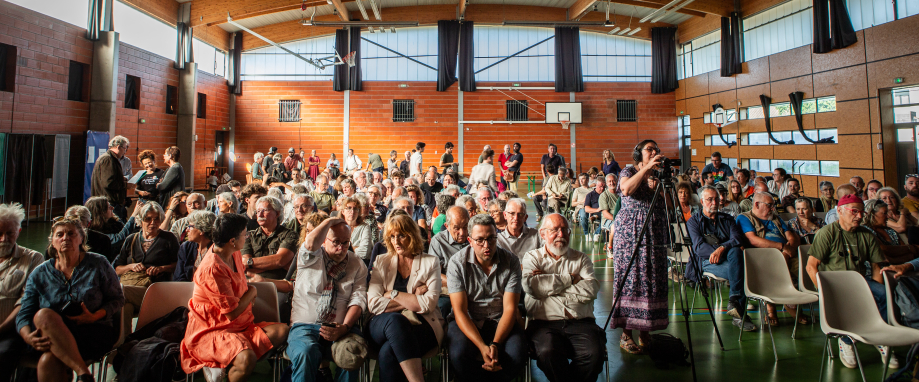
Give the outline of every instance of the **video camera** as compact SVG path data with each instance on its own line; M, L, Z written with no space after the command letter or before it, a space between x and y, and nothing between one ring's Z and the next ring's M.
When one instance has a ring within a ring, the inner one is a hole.
M674 176L673 167L678 167L682 165L681 159L671 159L666 157L662 157L662 161L661 168L655 172L656 177L661 181L665 183L671 181L673 176Z

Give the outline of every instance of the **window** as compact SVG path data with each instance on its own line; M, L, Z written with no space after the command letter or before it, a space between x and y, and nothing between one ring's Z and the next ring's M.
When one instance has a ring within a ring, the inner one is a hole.
M300 110L301 102L298 100L279 100L279 122L298 122L301 120L300 115Z
M68 83L68 88L67 99L71 101L79 101L84 102L88 100L89 78L89 70L88 65L74 61L70 61Z
M895 123L912 123L919 122L919 117L916 116L919 114L919 86L918 86L895 89L892 92L894 111Z
M14 92L15 88L17 49L15 46L4 44L0 44L0 91Z
M528 101L524 100L506 100L506 121L528 121Z
M836 102L835 95L831 97L826 97L817 99L817 105L816 105L818 113L836 111Z
M704 140L704 145L707 146L726 146L726 145L719 135L705 135ZM737 138L736 134L724 134L724 138L729 142L736 142Z
M789 101L782 103L776 103L770 104L770 117L792 116L792 109Z
M124 107L128 109L139 109L140 101L139 99L140 95L140 78L130 75L126 75Z
M177 114L177 104L178 96L177 87L173 86L167 85L166 94L166 114Z
M616 100L617 112L617 122L633 122L637 121L637 100Z
M770 140L766 132L750 133L741 135L741 144L746 146L773 145L778 145ZM794 140L796 145L807 145L811 144L801 135L800 131L774 131L773 135L777 140L782 141ZM817 140L825 138L837 137L837 129L813 129L811 130L805 130L806 135L813 140Z
M742 27L743 31L744 60L748 61L813 43L813 25L812 0L792 0L744 18Z
M202 93L197 93L197 118L206 119L206 113L207 105L206 94Z
M414 108L415 104L414 100L393 100L393 122L415 122L415 117Z
M828 97L805 99L802 103L802 114L812 114L817 113L832 112L836 111L836 101L835 96L828 96ZM789 102L770 103L770 117L774 118L776 117L793 116L794 112ZM741 119L764 119L764 114L762 106L751 106L746 109L746 118L741 114Z
M738 160L735 158L730 158L722 157L722 163L727 165L732 168L738 167L737 162L738 164ZM707 156L706 161L706 165L711 163L711 158Z
M788 174L799 175L839 176L839 161L814 161L763 159L748 159L743 161L745 165L745 168L759 172L771 173L776 168L782 168L786 170Z
M691 157L691 132L690 125L691 119L689 115L685 115L678 117L678 135L680 138L680 158L683 163L682 169L684 170L689 168Z
M720 36L720 29L695 39L678 47L678 78L685 78L720 69L721 61L720 51L721 47Z

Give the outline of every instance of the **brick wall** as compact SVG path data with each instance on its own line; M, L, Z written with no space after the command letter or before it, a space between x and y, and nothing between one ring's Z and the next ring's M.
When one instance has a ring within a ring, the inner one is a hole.
M244 163L251 163L255 151L267 152L268 146L278 146L282 153L291 146L307 150L316 149L324 164L333 151L340 158L343 148L343 113L344 93L332 91L329 81L277 82L248 82L244 82L244 94L237 98L236 152ZM445 142L450 141L458 146L458 92L456 84L445 92L435 92L435 83L407 82L408 87L399 87L399 82L369 82L364 82L364 91L350 93L350 145L364 162L368 152L378 153L386 160L390 150L397 150L399 159L420 140L428 144L423 158L425 166L438 163ZM649 83L587 83L585 92L575 94L576 101L583 102L584 124L576 126L576 140L577 160L584 170L600 165L602 150L610 148L622 164L630 163L630 153L636 142L647 138L656 139L668 156L677 155L676 123L673 94L652 95ZM521 143L525 157L522 170L527 172L539 171L539 158L546 152L549 142L559 146L559 151L569 162L571 146L570 131L562 129L560 125L528 124L466 124L463 131L464 153L463 169L467 173L475 164L483 146L489 144L500 154L504 144ZM463 92L464 121L505 120L505 101L512 99L497 91ZM302 124L277 122L278 104L279 99L298 99L302 101ZM618 123L610 104L615 105L615 99L636 99L639 104L639 122ZM416 122L392 122L392 99L415 99ZM569 102L569 93L556 93L551 90L527 90L526 94L541 102ZM544 114L545 107L517 93L504 91L517 99L527 99L531 107ZM238 166L234 178L244 178L244 166ZM530 110L529 120L543 119L542 115ZM497 83L478 83L479 87L510 85ZM526 86L553 86L553 83L527 83ZM454 157L459 161L459 151L454 151Z
M206 188L206 167L214 166L214 158L216 150L216 131L226 131L229 135L229 91L224 78L198 71L197 76L197 92L206 94L207 108L204 118L197 118L195 129L198 139L195 145L195 175L194 184L196 189Z

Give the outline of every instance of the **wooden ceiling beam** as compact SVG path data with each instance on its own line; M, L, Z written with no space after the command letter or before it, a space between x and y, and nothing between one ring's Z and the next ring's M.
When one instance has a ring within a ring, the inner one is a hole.
M680 10L693 11L705 14L709 14L727 17L733 9L733 0L696 0L691 3ZM669 3L671 0L613 0L613 3L636 5L655 9L659 9Z
M570 7L567 12L568 20L577 20L589 12L597 1L595 0L578 0L575 4Z
M350 21L349 13L346 7L343 5L342 0L331 0L333 6L336 10L341 21Z
M460 19L464 19L468 3L469 0L459 0L458 5L458 14Z
M299 9L304 5L308 7L322 6L328 3L324 0L206 0L193 0L191 9L192 27L203 25L212 26L226 23L228 14L236 21L263 15ZM340 3L352 2L355 0L339 0Z
M656 9L660 8L663 5L661 5L647 1L635 0L614 0L613 3L615 4L630 5ZM705 17L706 13L685 8L682 8L676 11L676 13L684 14L697 17Z

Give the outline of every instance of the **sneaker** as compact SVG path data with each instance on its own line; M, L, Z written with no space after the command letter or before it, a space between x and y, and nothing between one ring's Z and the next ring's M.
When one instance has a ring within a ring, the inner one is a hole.
M888 346L876 346L881 354L883 363L886 363L888 356L893 355L893 353ZM899 369L900 366L899 363L894 355L889 362L888 368L893 369Z
M593 237L593 241L595 242L599 242L600 236L599 234L594 234Z
M749 304L748 302L746 311L757 311L757 306L753 304Z
M740 309L735 301L731 300L728 304L727 309L725 313L732 317L736 320L738 320L743 317L742 316L743 312Z
M611 247L607 246L606 249L606 254L608 259L613 259L614 257L613 251Z
M213 368L205 367L203 369L203 373L207 382L221 382L225 380L227 376L225 369L217 368Z
M857 368L857 363L854 352L853 345L843 343L842 337L838 341L839 353L839 357L845 367L850 368Z
M585 234L585 242L589 243L589 242L593 241L590 239L592 239L590 234Z
M732 324L737 327L746 332L752 332L757 330L756 325L752 323L752 319L746 316L746 319L738 318L732 318Z
M532 199L533 199L533 197L535 193L534 192L530 192L526 194L527 198Z

